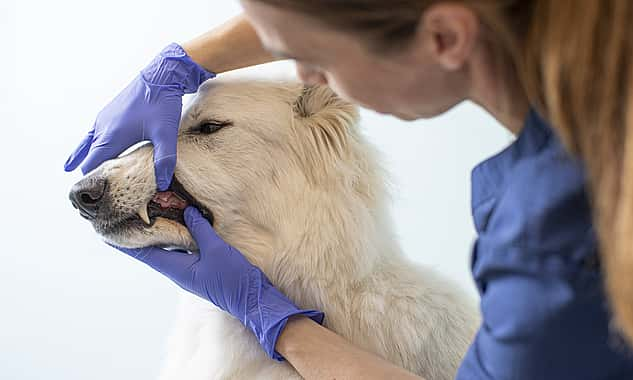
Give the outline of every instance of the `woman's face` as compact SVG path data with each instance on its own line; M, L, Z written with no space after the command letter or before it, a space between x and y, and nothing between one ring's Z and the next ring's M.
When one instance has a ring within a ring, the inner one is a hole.
M242 0L245 12L258 34L265 48L278 57L296 60L298 77L307 84L327 84L342 97L371 109L407 120L432 117L442 113L467 98L470 83L466 53L471 52L470 46L458 46L463 54L458 57L451 46L463 37L458 34L453 36L449 30L452 26L443 21L425 20L410 46L394 53L381 54L371 51L352 34L336 31L309 17L252 0ZM447 14L440 12L440 16Z

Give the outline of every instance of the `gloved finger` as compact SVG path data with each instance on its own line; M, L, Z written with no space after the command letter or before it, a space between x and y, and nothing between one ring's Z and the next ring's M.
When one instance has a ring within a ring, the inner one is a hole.
M111 142L104 142L94 141L85 159L81 168L84 175L93 170L105 161L118 157L119 154L124 151L127 147L121 147L116 145Z
M216 232L209 223L195 207L189 206L184 210L184 217L185 223L197 244L200 249L200 252L213 252L219 248L225 247L226 245L222 238L218 236Z
M171 183L176 164L177 156L177 141L178 129L173 127L165 126L160 136L160 139L154 138L152 142L154 146L154 162L156 183L159 191L165 191Z
M180 251L170 251L155 247L148 247L131 249L110 245L120 251L148 265L159 272L174 280L181 280L179 277L188 272L190 267L199 260L199 254Z
M93 127L88 133L81 142L75 150L68 158L64 165L64 171L70 172L76 169L79 164L81 164L87 155L90 149L90 147L93 141L94 131Z

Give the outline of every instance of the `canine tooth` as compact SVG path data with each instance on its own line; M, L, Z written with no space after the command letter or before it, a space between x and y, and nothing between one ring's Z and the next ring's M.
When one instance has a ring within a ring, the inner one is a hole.
M148 225L151 225L150 220L147 209L147 205L143 205L137 212L140 218Z

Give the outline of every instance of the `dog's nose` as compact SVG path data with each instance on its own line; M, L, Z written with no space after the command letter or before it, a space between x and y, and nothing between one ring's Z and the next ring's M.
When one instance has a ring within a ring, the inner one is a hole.
M82 216L88 219L94 219L104 195L107 183L105 179L100 177L87 177L75 184L71 189L69 194L69 198L74 207L79 210Z

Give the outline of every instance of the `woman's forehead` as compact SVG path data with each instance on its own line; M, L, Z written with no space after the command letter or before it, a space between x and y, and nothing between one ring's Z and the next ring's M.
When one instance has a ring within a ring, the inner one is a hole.
M277 57L309 61L319 57L341 45L345 45L347 42L344 34L336 31L307 16L298 13L255 1L244 0L242 2L247 17L256 30L266 50Z

